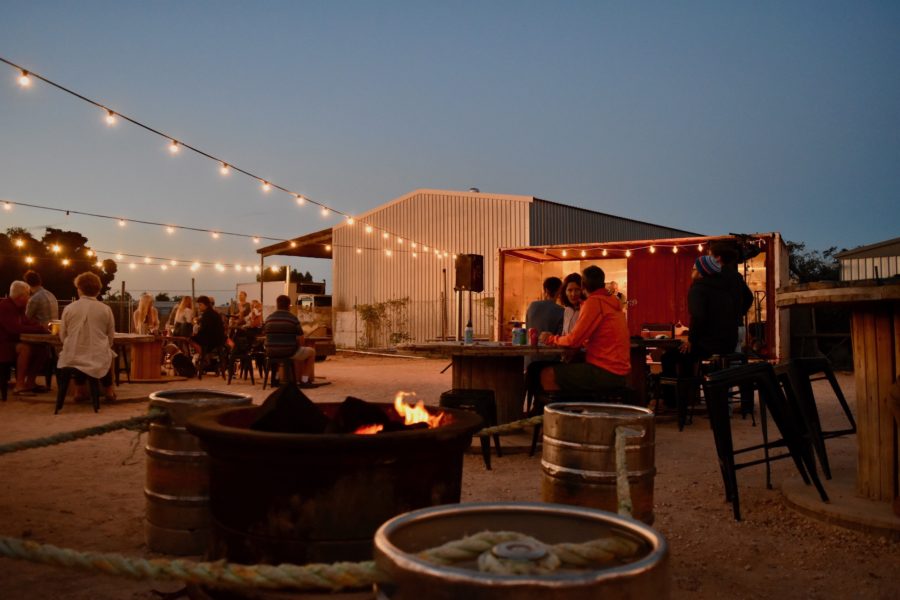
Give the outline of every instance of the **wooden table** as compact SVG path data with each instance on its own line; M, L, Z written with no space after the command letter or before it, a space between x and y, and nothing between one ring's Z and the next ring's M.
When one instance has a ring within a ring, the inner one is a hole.
M168 380L160 374L162 344L162 340L152 335L147 335L123 333L115 333L114 340L114 346L131 346L131 371L130 376L131 382L151 382ZM58 335L48 333L46 334L22 334L19 339L24 342L50 344L57 348L61 347L62 343Z
M525 356L535 360L557 360L563 353L563 348L544 346L515 346L501 342L481 342L466 346L459 342L436 342L432 343L402 344L397 350L417 355L437 358L450 357L452 361L452 387L466 389L489 389L494 391L499 423L507 423L524 417L523 405L525 397L524 366Z
M817 283L792 286L778 290L776 304L778 308L805 305L848 305L852 311L851 332L857 405L858 446L856 488L858 496L880 502L893 502L895 514L900 515L900 500L897 496L900 479L898 448L898 426L891 412L890 391L900 375L900 282L888 283L870 281Z

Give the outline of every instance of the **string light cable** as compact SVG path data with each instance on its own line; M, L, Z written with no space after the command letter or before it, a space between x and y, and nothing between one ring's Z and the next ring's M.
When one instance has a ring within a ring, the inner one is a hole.
M194 146L182 140L143 123L102 103L89 98L67 87L53 81L33 71L0 56L0 61L19 71L19 82L22 87L30 87L30 77L39 80L63 92L103 110L106 114L107 123L112 124L119 118L168 141L167 145L171 153L176 154L182 147L218 164L223 176L233 171L244 175L259 183L264 192L275 189L290 195L298 205L309 203L320 207L324 218L333 213L342 217L347 225L358 223L366 227L366 232L370 234L373 229L386 233L390 239L396 239L401 245L404 241L428 247L433 245L421 243L373 224L360 221L350 214L342 211L257 175L228 161ZM447 251L441 250L434 253L447 256Z

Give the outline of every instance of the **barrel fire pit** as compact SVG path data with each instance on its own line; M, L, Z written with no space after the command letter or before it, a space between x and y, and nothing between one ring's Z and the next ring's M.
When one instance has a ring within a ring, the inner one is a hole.
M353 433L282 433L250 429L262 407L225 408L191 417L187 429L197 436L210 458L210 509L213 525L208 557L246 564L304 563L366 560L372 557L372 539L380 524L399 514L424 507L460 502L463 454L482 421L475 413L441 408L443 414L434 426L398 431L384 431L364 427ZM334 416L340 404L316 404L326 416ZM372 403L387 414L395 405ZM439 409L424 408L432 417Z

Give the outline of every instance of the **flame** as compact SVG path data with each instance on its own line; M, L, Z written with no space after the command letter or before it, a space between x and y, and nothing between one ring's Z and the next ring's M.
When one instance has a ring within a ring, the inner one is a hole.
M414 397L417 395L413 392L405 392L401 391L396 394L394 405L396 411L404 420L404 425L410 425L423 422L427 423L429 428L435 428L439 426L444 416L443 412L436 415L432 415L425 409L424 402L420 399L413 407L404 400L408 397Z
M372 435L377 433L383 430L383 425L379 424L374 424L372 425L367 425L360 427L354 431L354 434L363 435Z

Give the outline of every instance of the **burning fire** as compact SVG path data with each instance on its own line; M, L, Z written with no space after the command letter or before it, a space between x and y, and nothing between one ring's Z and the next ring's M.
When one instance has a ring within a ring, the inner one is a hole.
M406 402L406 398L416 396L415 392L407 392L399 391L395 397L394 407L399 416L404 419L404 425L413 425L419 423L427 423L428 428L435 428L440 426L445 414L441 412L436 415L431 415L425 408L424 402L420 400L413 406ZM372 435L383 431L384 426L380 424L363 425L355 430L353 434L362 435Z
M415 391L410 393L401 391L395 396L394 407L399 415L404 418L405 425L410 425L423 422L427 423L429 428L435 428L439 426L444 416L443 412L436 415L432 415L425 409L424 402L420 399L413 407L405 402L406 397L416 397Z

